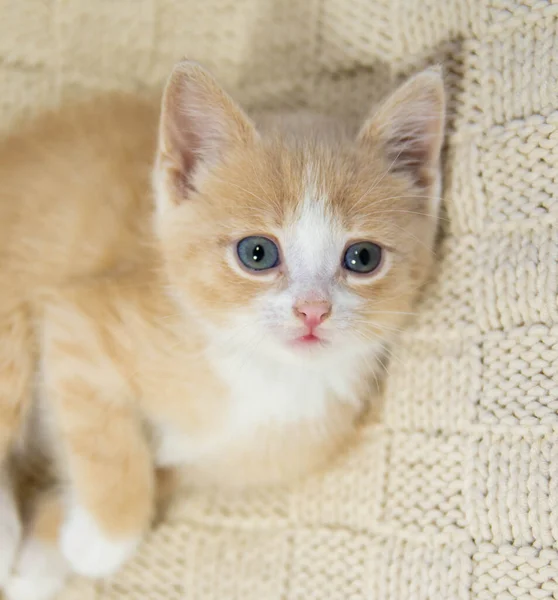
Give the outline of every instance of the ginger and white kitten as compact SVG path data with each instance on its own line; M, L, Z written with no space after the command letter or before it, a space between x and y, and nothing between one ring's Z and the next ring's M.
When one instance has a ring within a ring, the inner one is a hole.
M60 493L40 497L26 519L23 541L9 482L3 481L0 498L0 548L0 576L9 600L50 598L70 571L94 577L108 576L133 554L154 515L156 467L179 467L190 484L237 486L285 482L321 466L355 438L359 420L369 401L368 381L385 349L403 325L430 270L438 210L440 153L444 124L444 94L440 72L429 69L406 82L357 130L335 120L313 116L267 119L257 126L200 66L185 60L176 66L166 87L161 112L134 99L114 98L49 114L2 143L0 156L0 454L22 457L30 446L51 457L63 485Z

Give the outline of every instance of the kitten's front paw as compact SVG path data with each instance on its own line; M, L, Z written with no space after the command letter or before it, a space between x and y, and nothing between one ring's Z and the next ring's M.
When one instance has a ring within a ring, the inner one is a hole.
M4 592L6 600L51 600L63 588L68 572L68 566L56 546L31 538L25 540L14 571L8 580Z
M4 585L11 571L21 539L21 525L17 508L13 497L10 490L0 486L0 589Z
M71 511L68 519L62 527L61 536L61 547L62 553L70 565L73 571L81 575L94 578L100 578L109 576L116 572L134 553L141 539L141 535L120 539L110 538L101 530L95 520L86 510L79 506L75 506Z

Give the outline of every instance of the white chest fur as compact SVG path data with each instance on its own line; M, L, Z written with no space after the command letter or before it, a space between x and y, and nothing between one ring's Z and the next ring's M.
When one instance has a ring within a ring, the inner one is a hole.
M172 424L161 424L158 428L157 462L162 465L193 464L217 453L227 451L227 446L249 436L266 427L288 427L305 422L314 422L318 424L325 416L330 402L334 401L357 405L359 401L354 392L354 378L338 365L313 369L301 364L285 364L241 357L231 357L220 361L215 369L230 390L230 396L226 406L226 413L221 420L221 425L210 434L197 438L186 435Z

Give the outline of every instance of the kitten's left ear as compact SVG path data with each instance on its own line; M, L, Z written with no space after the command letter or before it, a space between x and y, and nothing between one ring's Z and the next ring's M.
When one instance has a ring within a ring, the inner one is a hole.
M433 191L432 187L437 181L438 177L440 153L443 142L445 119L445 97L441 71L435 68L426 70L411 78L392 94L365 123L359 134L359 140L376 145L380 143L390 164L391 171L406 173L412 180L414 184L428 192Z
M160 189L158 202L168 206L185 200L207 173L227 157L228 153L248 144L258 136L251 120L219 85L210 73L194 61L184 60L175 66L168 80L163 96L160 124L157 169L156 175L173 188L163 193Z

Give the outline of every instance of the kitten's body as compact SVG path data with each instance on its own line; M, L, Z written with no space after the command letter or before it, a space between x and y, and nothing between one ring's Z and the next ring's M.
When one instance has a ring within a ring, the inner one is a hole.
M368 152L356 148L351 128L305 116L267 121L256 138L249 123L199 68L189 67L185 82L192 86L193 114L173 113L183 80L170 85L164 106L155 179L157 210L153 229L152 161L157 147L158 111L136 100L115 98L50 115L0 146L0 357L6 367L0 375L0 448L38 446L52 457L61 478L68 481L60 547L74 570L93 576L109 573L134 550L153 512L153 466L181 466L188 482L234 486L285 481L319 467L355 437L357 423L369 400L368 380L383 349L402 324L418 288L428 274L434 233L436 181L430 181L427 190L413 184L411 176L387 173L395 161L372 146ZM33 528L7 588L10 600L51 595L66 569L55 549L58 526L42 538ZM339 256L348 240L373 237L394 250L373 290L359 278L339 286ZM230 240L264 234L278 237L289 275L243 273L228 248ZM331 301L332 315L322 326L328 347L297 348L289 341L301 334L291 306L300 297ZM63 517L47 503L47 510L32 517L37 524ZM0 543L0 560L10 561L14 548ZM436 140L428 169L437 167L439 144ZM0 527L13 509L0 504ZM227 142L226 161L211 154ZM374 190L375 213L362 204Z
M31 130L27 139L20 132L14 145L8 141L0 158L0 177L6 190L13 179L14 201L0 203L0 225L10 235L0 235L0 257L8 268L0 272L2 288L8 291L9 308L17 306L27 310L39 336L44 326L67 329L72 338L81 330L79 343L88 355L86 328L101 330L110 342L124 380L137 392L152 426L154 451L161 466L198 463L208 456L231 463L226 447L262 425L290 427L308 419L322 421L330 394L338 394L348 405L363 406L356 390L363 385L359 372L348 377L333 369L311 371L303 360L284 365L257 354L257 345L238 348L211 346L194 316L177 313L176 305L169 299L151 229L153 205L149 179L155 150L158 115L150 104L116 97L48 116ZM263 477L266 481L284 452L282 446L278 457L266 465ZM244 468L238 473L224 472L235 485L243 485ZM309 116L305 118L306 129L298 134L305 140L313 126ZM91 368L101 370L90 350ZM274 117L262 118L273 128ZM58 323L57 316L61 306L64 311ZM280 119L288 128L289 117ZM335 368L339 356L329 366ZM298 115L292 120L299 126Z

